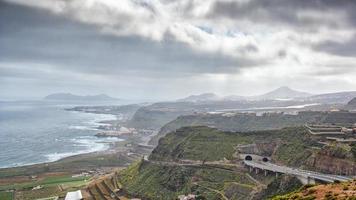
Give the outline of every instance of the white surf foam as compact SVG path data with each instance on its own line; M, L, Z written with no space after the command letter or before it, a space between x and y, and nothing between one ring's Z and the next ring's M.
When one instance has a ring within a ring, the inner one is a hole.
M99 129L89 126L75 125L72 125L68 127L69 129L84 130L97 130Z
M82 150L69 152L59 153L58 152L49 154L46 155L47 161L52 162L68 157L76 155L95 152L107 150L110 146L110 144L115 143L113 142L123 141L123 139L117 138L99 138L92 136L84 136L76 138L69 140L74 144L72 145L86 148Z

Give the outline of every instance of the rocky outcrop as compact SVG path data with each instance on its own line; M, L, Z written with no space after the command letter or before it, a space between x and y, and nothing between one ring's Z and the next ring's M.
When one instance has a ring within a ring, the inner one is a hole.
M265 143L259 142L252 144L244 145L240 145L237 147L238 152L244 154L252 154L264 156L271 156L275 150L277 145L277 141L273 141L275 142L271 142Z
M336 157L337 156L333 155L328 151L321 151L317 153L316 153L310 157L307 161L306 166L309 168L326 173L338 174L349 175L355 175L356 173L356 163L352 159Z

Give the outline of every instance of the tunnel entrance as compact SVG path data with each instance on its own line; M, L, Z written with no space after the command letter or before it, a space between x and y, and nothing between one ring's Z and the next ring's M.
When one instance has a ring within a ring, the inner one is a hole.
M245 155L245 160L252 161L252 156L248 155L246 157Z
M269 160L269 159L265 157L261 160L264 162L268 162Z

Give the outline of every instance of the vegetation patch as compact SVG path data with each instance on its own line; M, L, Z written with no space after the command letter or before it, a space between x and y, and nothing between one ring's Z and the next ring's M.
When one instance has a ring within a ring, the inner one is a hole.
M12 200L13 198L13 192L1 191L0 192L0 199L3 200Z
M234 155L237 145L244 144L249 144L257 142L275 142L279 141L279 145L275 151L270 153L274 153L273 158L278 161L288 165L296 165L298 166L304 163L311 154L311 146L315 143L310 137L307 132L303 127L297 128L285 128L280 130L258 131L240 133L236 132L226 132L211 128L202 126L198 126L196 127L184 127L179 129L174 132L168 134L164 137L160 139L158 146L154 149L150 156L150 160L164 160L168 161L185 159L192 160L214 161L227 159L229 160L234 159Z
M193 194L200 195L208 199L219 199L226 195L233 197L231 194L240 194L239 198L235 197L229 199L245 199L243 197L247 197L255 187L255 183L251 180L243 173L221 169L191 167L175 166L163 166L142 161L132 165L119 173L118 178L119 182L123 185L123 189L132 196L151 199L174 199L183 194Z

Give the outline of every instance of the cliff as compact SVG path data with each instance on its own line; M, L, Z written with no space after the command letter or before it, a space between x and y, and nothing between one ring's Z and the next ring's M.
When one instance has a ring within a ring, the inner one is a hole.
M320 151L315 152L312 156L311 155L306 163L306 166L312 169L316 169L319 171L326 173L338 174L349 175L356 175L356 164L354 155L352 149L353 146L351 146L344 144L336 144L332 145L323 147Z

